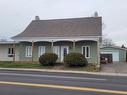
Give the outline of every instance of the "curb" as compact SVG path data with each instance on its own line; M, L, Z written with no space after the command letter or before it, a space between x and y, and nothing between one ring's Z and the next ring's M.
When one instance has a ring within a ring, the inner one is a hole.
M94 72L80 71L69 71L65 70L67 71L63 70L57 70L43 69L34 69L20 68L0 68L0 70L4 70L15 71L33 71L46 72L51 72L56 73L54 72L59 73L68 73L81 74L86 74L97 75L101 75L114 76L127 76L127 74L119 73L110 73L98 72Z

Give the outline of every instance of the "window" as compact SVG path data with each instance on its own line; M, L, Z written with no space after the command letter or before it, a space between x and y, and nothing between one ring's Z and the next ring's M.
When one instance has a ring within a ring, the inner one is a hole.
M32 46L26 46L26 57L32 57Z
M14 53L14 52L13 48L8 48L8 57L13 57Z
M39 46L38 49L38 57L39 57L45 53L45 46Z
M58 55L59 58L60 56L60 47L58 46L54 46L53 48L53 52Z
M90 46L83 46L82 49L82 54L85 55L86 58L90 58Z
M63 48L63 52L64 56L67 55L67 48Z

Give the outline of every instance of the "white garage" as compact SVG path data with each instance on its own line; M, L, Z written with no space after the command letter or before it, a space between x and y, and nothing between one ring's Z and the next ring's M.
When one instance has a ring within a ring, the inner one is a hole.
M119 51L101 51L101 54L111 54L112 56L112 58L111 58L113 62L118 61L119 61Z
M126 62L126 49L124 48L113 46L115 47L103 47L100 49L100 53L101 57L105 57L108 58L109 63L116 62L121 62L119 61L124 62Z

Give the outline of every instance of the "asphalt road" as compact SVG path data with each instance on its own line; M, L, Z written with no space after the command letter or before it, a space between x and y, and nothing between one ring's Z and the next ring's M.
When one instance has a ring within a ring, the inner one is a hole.
M127 77L113 76L98 75L80 74L62 73L57 73L41 72L23 71L12 71L0 70L0 95L127 95Z

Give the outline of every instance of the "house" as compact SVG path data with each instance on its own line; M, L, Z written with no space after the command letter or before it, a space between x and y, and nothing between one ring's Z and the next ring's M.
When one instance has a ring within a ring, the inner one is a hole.
M106 47L103 47L100 49L101 57L106 57L107 58L109 63L115 63L126 62L126 55L127 57L126 53L126 49L124 48L123 48L116 46L110 46Z
M0 41L0 61L13 61L14 55L14 48L13 50L14 44L13 43L15 42L11 41ZM15 52L17 56L15 56L15 60L18 61L19 59L19 55L18 57L19 53L18 48L16 47L17 48ZM15 46L18 46L18 43L14 43L17 45Z
M53 52L57 54L59 58L58 57L58 61L63 61L64 56L70 52L78 52L84 54L87 59L89 63L94 64L100 65L100 46L102 35L102 18L100 17L92 17L78 18L60 19L44 20L40 20L39 16L37 16L36 15L35 20L32 21L23 32L11 38L14 40L13 46L14 50L13 61L37 61L40 55L47 52ZM17 42L19 43L14 43ZM18 59L17 57L18 55Z

